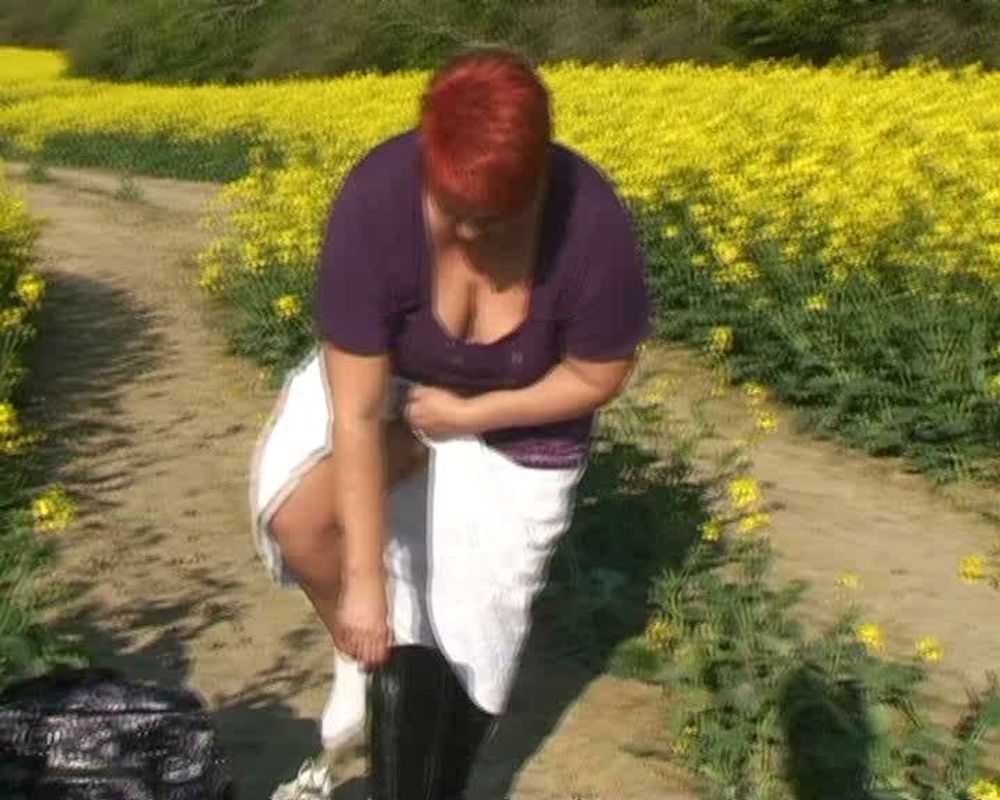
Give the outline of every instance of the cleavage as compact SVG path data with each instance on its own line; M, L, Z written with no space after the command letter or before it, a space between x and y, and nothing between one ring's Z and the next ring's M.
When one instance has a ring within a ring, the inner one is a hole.
M450 338L471 344L489 345L506 338L523 325L529 313L530 286L521 281L500 289L494 288L488 280L474 271L460 251L452 250L439 257L434 273L436 284L432 289L431 309L437 324Z

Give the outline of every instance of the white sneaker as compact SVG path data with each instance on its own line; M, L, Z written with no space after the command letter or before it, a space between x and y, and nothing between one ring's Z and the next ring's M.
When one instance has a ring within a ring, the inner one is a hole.
M303 762L295 779L287 783L282 784L271 794L271 800L332 800L333 794L333 777L325 759L321 757L317 759L307 759Z

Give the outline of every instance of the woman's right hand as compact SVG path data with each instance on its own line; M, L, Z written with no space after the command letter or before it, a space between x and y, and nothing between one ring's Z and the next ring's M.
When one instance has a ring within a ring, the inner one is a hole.
M388 621L388 606L384 579L378 575L347 575L344 580L336 616L334 642L341 652L357 661L366 669L373 669L386 661L391 643L391 631Z

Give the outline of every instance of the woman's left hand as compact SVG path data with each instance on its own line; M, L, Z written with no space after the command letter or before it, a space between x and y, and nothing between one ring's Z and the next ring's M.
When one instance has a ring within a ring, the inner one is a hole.
M471 400L444 389L414 384L408 391L404 415L411 428L433 438L465 435L478 432L473 416Z

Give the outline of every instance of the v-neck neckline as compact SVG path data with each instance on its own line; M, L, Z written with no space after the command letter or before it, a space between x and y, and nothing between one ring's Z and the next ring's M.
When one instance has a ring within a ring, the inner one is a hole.
M441 321L436 311L434 301L436 272L433 238L426 210L426 200L421 172L418 165L416 185L416 213L421 233L421 255L423 263L423 298L428 317L439 334L452 346L480 349L496 347L510 341L522 333L533 319L536 311L536 297L541 278L546 273L548 265L543 262L548 255L547 240L551 226L552 202L552 192L555 179L556 161L555 149L550 143L549 170L530 277L528 300L526 312L519 324L503 336L491 342L473 342L454 336Z

